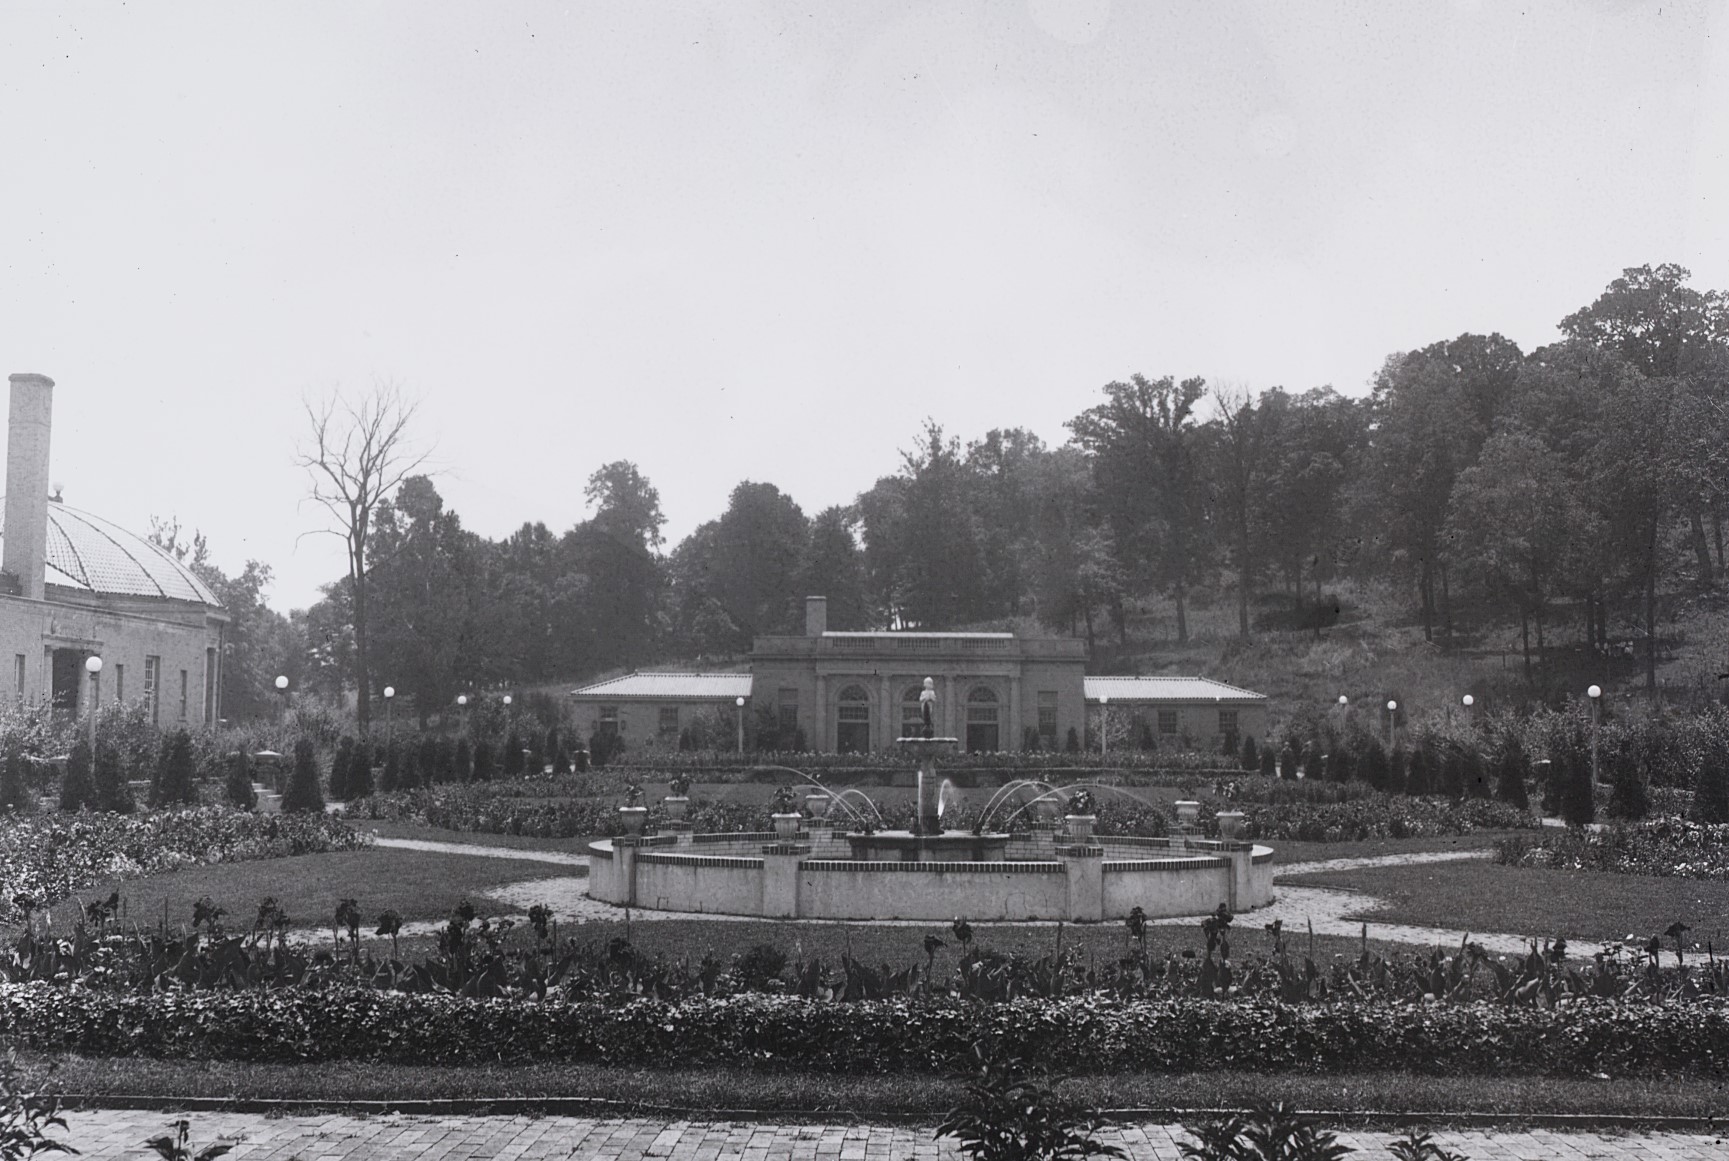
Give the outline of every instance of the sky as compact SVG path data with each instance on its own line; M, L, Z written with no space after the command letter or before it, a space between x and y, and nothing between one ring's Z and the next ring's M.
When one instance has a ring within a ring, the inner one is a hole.
M1497 331L1532 350L1627 266L1679 262L1702 288L1729 288L1729 5L1677 3L1057 3L437 3L9 4L0 21L0 369L56 379L52 473L67 501L144 534L154 515L203 532L225 572L256 558L273 569L272 606L306 607L346 564L296 460L311 403L392 383L419 403L412 431L464 526L495 539L532 520L561 532L587 516L583 483L603 463L632 460L660 492L669 546L723 509L740 480L773 482L813 515L894 472L928 417L965 441L1014 425L1061 444L1066 422L1129 374L1203 376L1216 387L1365 390L1387 355L1465 333Z

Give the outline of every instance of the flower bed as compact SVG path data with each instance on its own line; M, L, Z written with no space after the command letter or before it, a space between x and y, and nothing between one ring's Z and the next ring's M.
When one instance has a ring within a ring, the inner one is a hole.
M80 888L107 878L139 878L191 865L233 862L351 849L364 845L367 839L339 819L323 815L263 815L217 806L134 815L97 813L31 815L0 820L0 915L16 917L20 895L40 906L55 903Z
M1519 836L1496 843L1497 860L1508 865L1729 881L1729 824L1701 824L1674 817L1665 817L1641 823L1617 824L1597 833L1581 829L1549 830L1533 837Z
M1381 1061L1432 1074L1589 1076L1724 1075L1729 1069L1729 1004L1714 1000L1672 1005L1635 1005L1585 999L1548 1009L1357 1002L1308 1007L1183 999L1121 1002L1090 997L980 1005L942 999L890 1000L845 1004L766 996L660 1001L541 1003L355 989L125 995L31 983L0 986L0 1031L38 1049L94 1055L288 1062L339 1060L454 1065L558 1059L634 1067L739 1066L852 1073L951 1073L967 1068L974 1039L994 1036L1013 1054L1079 1073L1229 1069L1270 1072L1356 1070Z
M1362 797L1335 803L1290 802L1262 804L1225 799L1244 814L1242 837L1250 840L1335 842L1385 838L1395 839L1467 834L1477 831L1536 827L1537 822L1530 812L1488 799L1451 800L1443 798L1390 795L1372 791ZM1210 836L1216 836L1216 821L1207 816L1208 808L1226 808L1204 798L1202 820Z

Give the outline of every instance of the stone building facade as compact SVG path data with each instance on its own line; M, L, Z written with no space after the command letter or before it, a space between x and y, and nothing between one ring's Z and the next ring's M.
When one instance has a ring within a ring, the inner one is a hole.
M833 632L826 627L826 599L807 598L805 634L798 636L763 636L754 641L750 674L637 673L573 690L577 724L582 731L616 730L633 744L677 743L681 722L706 711L730 719L773 712L784 747L800 736L810 750L828 752L883 751L922 727L919 697L925 677L933 678L937 692L935 733L958 739L967 751L1020 750L1035 740L1039 749L1062 749L1072 728L1081 737L1110 719L1113 735L1139 740L1143 721L1158 743L1220 749L1231 736L1266 737L1266 696L1202 678L1087 678L1085 642L1070 638L1031 638L1008 633Z
M228 617L215 594L178 561L155 545L94 515L71 508L48 494L53 381L39 374L13 374L10 379L4 523L0 531L0 690L17 704L49 703L76 715L89 710L92 692L100 704L145 699L152 719L164 727L208 725L220 720L220 665ZM84 665L90 656L102 657L102 670L92 681Z

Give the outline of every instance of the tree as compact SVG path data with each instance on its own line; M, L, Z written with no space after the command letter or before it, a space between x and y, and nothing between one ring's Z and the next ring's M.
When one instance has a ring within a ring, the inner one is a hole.
M325 508L334 525L321 530L343 538L347 552L349 600L352 620L358 728L364 733L370 724L370 695L368 582L373 521L380 507L406 478L419 470L429 454L412 447L408 430L417 407L393 385L380 384L356 402L338 394L319 405L305 404L310 432L296 459L312 480L311 499Z
M352 770L352 759L355 745L353 737L345 735L339 739L336 751L331 763L328 787L330 797L334 800L345 801L349 798L348 785Z
M14 743L5 746L4 758L0 762L0 811L8 813L21 813L26 812L35 804L25 777L24 760L21 750Z
M1136 373L1128 382L1111 382L1103 388L1107 400L1067 422L1076 442L1091 455L1098 496L1115 533L1118 552L1131 571L1171 593L1176 606L1178 642L1188 642L1187 595L1208 561L1210 545L1206 493L1200 467L1194 408L1206 392L1205 380L1193 377L1178 383L1170 376L1151 381Z
M320 785L316 752L313 741L307 737L301 737L296 740L294 748L294 763L289 782L284 794L282 808L285 813L322 813L326 807Z
M1504 803L1522 809L1528 809L1529 803L1526 781L1530 771L1530 763L1525 751L1517 736L1509 734L1503 744L1496 760L1496 774L1495 797Z
M343 786L342 798L346 801L353 801L369 796L373 791L372 762L372 746L362 738L350 751L348 773Z
M664 523L657 490L627 461L613 461L590 476L584 495L596 511L591 519L573 528L559 545L568 595L562 616L584 622L589 630L587 666L595 670L634 665L652 654L658 635L664 573L657 551L664 541L660 531Z
M151 789L151 805L159 807L195 802L196 796L193 783L194 767L190 734L183 728L173 732L163 743Z
M513 728L504 739L501 767L502 776L506 779L518 779L524 774L525 765L522 739Z
M484 738L475 741L473 748L472 780L478 782L487 782L493 780L496 772L495 756L491 742Z
M1266 443L1268 413L1256 407L1246 390L1227 387L1214 396L1220 415L1206 426L1209 469L1217 493L1220 519L1225 527L1233 564L1237 572L1238 637L1246 640L1250 632L1249 599L1258 563L1254 549L1259 540L1251 536L1264 488L1263 478L1268 460Z
M797 592L798 570L809 548L809 524L799 506L772 484L743 481L732 490L727 509L714 526L711 591L747 643L759 635L789 631L795 622L799 596L808 595Z
M855 631L869 629L876 623L868 598L864 557L858 538L855 519L848 509L836 506L824 509L812 519L804 557L800 565L797 590L803 596L820 595L827 597L828 626L836 631Z

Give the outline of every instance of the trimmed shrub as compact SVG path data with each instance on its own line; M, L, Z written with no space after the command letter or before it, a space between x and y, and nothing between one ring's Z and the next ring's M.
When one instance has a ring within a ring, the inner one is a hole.
M123 776L119 751L113 746L103 743L98 745L94 763L92 779L96 796L95 805L96 809L122 814L132 813L137 807L129 785ZM186 759L188 770L190 766L189 744Z
M416 788L422 784L420 764L420 755L423 751L424 746L411 743L402 747L397 777L399 788L409 790Z
M349 758L349 771L344 783L343 801L351 801L371 795L373 789L372 762L372 747L366 740L362 739L354 746Z
M251 759L244 744L229 758L227 777L225 781L225 798L231 805L244 810L256 809L256 794L253 783Z
M444 747L440 747L441 764L440 769L441 781L470 782L474 776L474 760L472 743L466 735L457 739L447 752ZM448 762L443 761L448 754Z
M1371 739L1364 752L1359 772L1364 781L1375 789L1384 790L1388 782L1388 758L1384 748L1378 739Z
M383 793L389 793L401 788L402 747L393 740L387 745L384 762L379 779L378 790Z
M328 793L332 800L347 800L347 784L350 774L354 743L353 737L344 735L339 741L331 763L328 781Z
M474 743L473 752L472 782L487 782L492 780L496 773L496 765L494 753L491 743L482 737Z
M506 779L520 778L524 774L525 766L522 738L513 730L505 737L501 759L501 772Z
M316 749L311 739L303 736L296 740L294 748L294 765L283 799L282 808L285 813L304 812L322 813L326 806L320 786Z
M1270 778L1277 777L1277 768L1276 764L1277 756L1272 746L1270 745L1261 750L1260 757L1259 773L1263 776Z
M1280 751L1278 763L1278 775L1281 779L1294 780L1297 774L1298 764L1298 756L1293 746L1288 743Z
M8 813L28 811L35 803L25 778L23 755L16 746L10 745L6 747L4 759L0 764L0 810Z
M97 797L91 770L92 756L87 742L81 739L74 744L68 756L65 773L61 784L60 810L72 812L87 808L95 808Z
M1526 783L1530 764L1522 744L1516 734L1508 734L1496 761L1495 797L1504 803L1523 809L1529 809L1529 801Z
M1430 745L1425 740L1411 755L1406 771L1405 793L1419 796L1431 793L1435 781L1433 770L1435 755Z
M1383 789L1390 794L1400 794L1405 793L1408 783L1409 755L1400 743L1393 748L1388 761Z
M1073 754L1077 754L1081 752L1081 747L1079 735L1077 729L1072 726L1068 729L1065 744L1065 752Z
M178 729L163 742L152 782L150 804L154 807L192 803L196 798L193 782L193 761L191 737L185 729Z
M1256 772L1259 768L1260 760L1257 746L1252 735L1245 734L1242 742L1240 760L1241 768L1246 772Z
M1589 753L1574 750L1556 763L1561 772L1560 801L1560 818L1570 826L1583 826L1595 820L1594 788Z
M1708 748L1698 774L1691 816L1694 821L1712 824L1729 823L1729 757L1720 741Z

